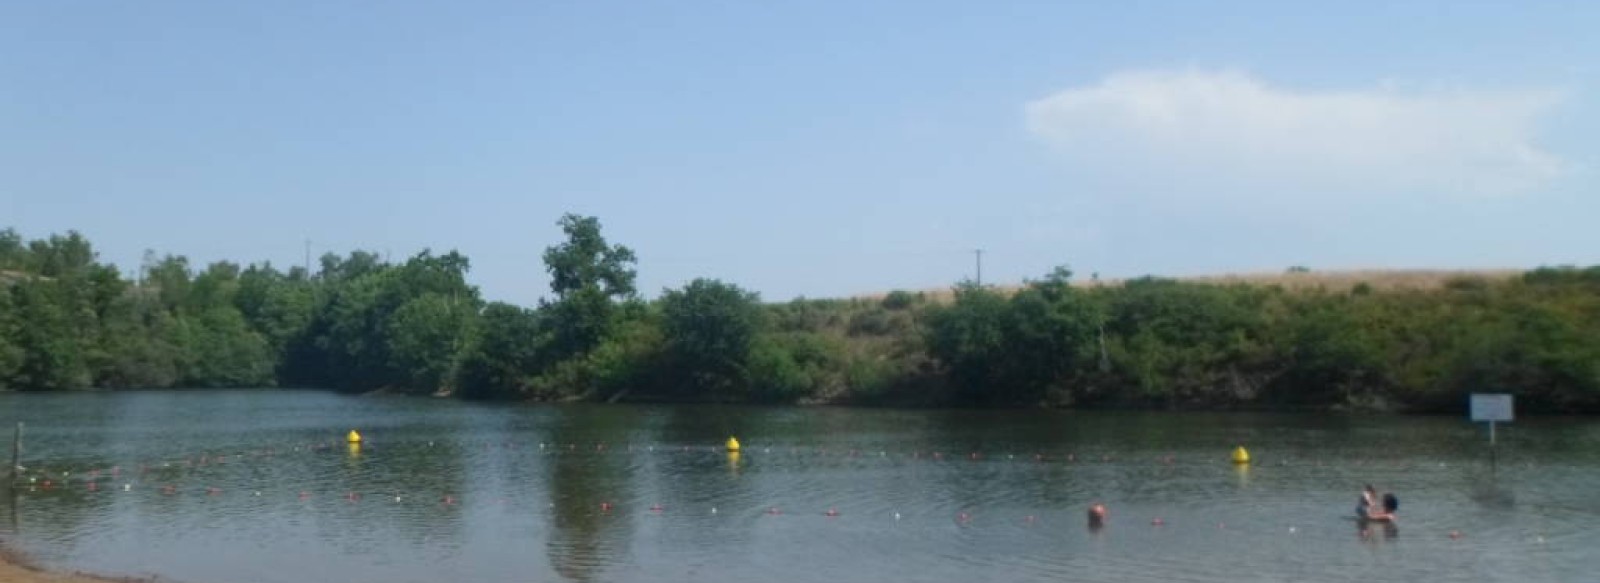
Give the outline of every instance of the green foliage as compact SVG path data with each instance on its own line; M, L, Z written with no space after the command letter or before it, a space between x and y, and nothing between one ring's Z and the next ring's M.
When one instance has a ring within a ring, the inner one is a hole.
M225 305L208 309L199 315L184 334L190 339L189 352L194 355L186 376L180 382L186 386L221 388L270 386L274 383L273 362L268 345L255 331L251 330L243 317L235 307Z
M558 223L567 237L564 243L545 249L544 259L556 300L541 307L548 314L547 321L552 327L551 348L563 358L584 353L601 343L618 323L618 313L615 302L632 299L635 294L635 254L625 246L608 244L600 232L601 227L597 218L567 214Z
M662 328L666 338L666 355L686 390L720 400L741 400L748 397L750 374L748 369L753 342L763 323L764 316L756 294L716 280L696 279L680 290L669 290L661 297Z
M969 283L956 288L954 304L935 308L930 314L927 341L929 353L947 366L963 400L974 403L989 403L997 401L990 389L1002 378L1004 367L1006 298L989 289Z
M13 366L12 378L6 385L25 390L58 390L87 388L92 380L87 364L84 344L87 339L79 335L70 304L70 297L60 281L30 280L15 284L11 289L10 307L14 310L17 323L12 329L11 350L22 356Z
M504 303L484 304L466 278L470 262L461 254L423 252L395 265L370 252L323 256L317 272L220 262L197 269L183 256L147 254L138 280L127 281L76 232L27 242L13 229L0 230L0 390L295 386L456 394L467 398L569 401L661 400L938 405L1217 408L1319 408L1459 412L1471 391L1515 392L1522 410L1533 412L1600 412L1600 267L1541 267L1511 281L1457 277L1437 289L1378 289L1362 282L1346 293L1142 278L1117 285L1075 286L1066 267L1011 292L962 284L947 304L899 290L876 300L797 300L764 306L755 294L717 280L699 279L648 304L636 298L633 251L602 238L598 219L568 215L559 222L566 239L543 254L555 298L532 310Z
M506 399L521 396L524 388L524 377L542 368L541 349L546 340L542 334L543 327L536 312L505 303L495 302L487 305L483 311L471 346L464 357L460 373L461 393L463 397L478 399Z
M904 310L913 307L920 299L918 296L906 291L900 290L895 290L886 295L881 302L883 308L889 310Z
M406 301L389 318L387 325L388 350L392 360L391 365L398 370L405 386L415 389L450 389L467 344L467 337L475 320L470 307L438 293L426 293Z

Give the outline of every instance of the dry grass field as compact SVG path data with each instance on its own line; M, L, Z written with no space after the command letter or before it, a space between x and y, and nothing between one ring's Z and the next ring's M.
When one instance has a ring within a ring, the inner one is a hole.
M1348 291L1363 282L1376 291L1393 290L1425 290L1441 288L1449 281L1462 278L1475 278L1493 281L1504 281L1520 276L1525 270L1510 269L1441 270L1437 269L1373 269L1369 270L1350 270L1225 274L1172 278L1180 281L1220 285L1240 285L1277 286L1291 290L1312 290L1319 289L1336 292ZM919 290L929 300L939 304L953 299L953 289ZM1073 281L1077 287L1118 286L1127 281L1118 279L1095 281L1080 279ZM1007 294L1023 287L1016 284L993 286L997 290ZM881 299L886 293L876 293L857 296L862 299Z

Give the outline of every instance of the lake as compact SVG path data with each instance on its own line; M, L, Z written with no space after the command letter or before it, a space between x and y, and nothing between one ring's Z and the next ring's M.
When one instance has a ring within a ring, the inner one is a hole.
M895 410L700 406L527 406L419 398L355 397L308 391L262 391L0 394L4 450L16 421L26 422L23 485L0 501L0 538L51 567L200 583L646 581L881 583L891 581L1570 581L1590 579L1600 554L1600 420L1527 418L1502 427L1492 468L1485 429L1460 418L1228 413ZM1399 495L1401 521L1393 528L1361 525L1350 518L1363 483ZM1084 509L1098 500L1110 507L1109 525L1088 530ZM1242 443L1256 463L1235 467L1227 456ZM744 442L736 457L722 448L730 434ZM343 443L350 428L366 437L359 449Z

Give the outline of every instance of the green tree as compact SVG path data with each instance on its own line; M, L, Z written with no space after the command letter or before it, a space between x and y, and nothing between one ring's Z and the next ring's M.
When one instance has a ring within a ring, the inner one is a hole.
M12 350L21 353L21 361L16 365L11 386L26 390L57 390L86 388L92 380L87 364L83 341L72 322L71 314L63 305L59 281L27 280L13 285L11 303L20 324L16 327Z
M545 340L543 326L537 312L502 302L493 302L486 306L479 319L479 329L463 359L460 375L460 393L463 397L478 399L501 399L523 396L526 378L542 368L541 352Z
M542 303L541 310L547 313L547 321L552 327L551 347L559 359L589 351L603 341L616 325L619 313L615 302L630 300L635 296L635 254L625 246L608 244L601 234L601 227L598 218L567 214L558 223L567 237L566 242L546 249L543 258L551 279L551 288L557 298L554 302Z
M405 378L405 386L416 391L425 392L454 389L455 376L461 362L474 319L471 307L438 293L426 293L409 300L394 312L387 325L387 339L393 364Z
M742 400L749 397L749 364L753 343L763 324L763 315L757 295L730 284L702 278L693 280L681 290L667 290L661 298L662 326L667 357L689 394L716 400Z
M989 403L997 400L991 392L1003 373L1004 352L1006 343L1004 322L1007 310L1006 299L994 291L971 282L965 282L954 290L955 299L952 305L937 307L930 313L926 341L930 355L943 365L956 385L958 398L967 403Z
M190 349L193 359L183 383L190 386L224 388L272 386L273 382L274 360L265 340L252 330L236 308L227 305L212 307L199 314L190 326Z
M1005 340L1000 364L1005 368L998 377L995 399L1012 404L1038 404L1053 392L1055 397L1070 402L1084 396L1083 387L1072 387L1075 377L1093 370L1098 356L1097 329L1102 316L1096 303L1085 294L1070 287L1071 271L1061 266L1043 280L1030 283L1010 299L1003 321Z

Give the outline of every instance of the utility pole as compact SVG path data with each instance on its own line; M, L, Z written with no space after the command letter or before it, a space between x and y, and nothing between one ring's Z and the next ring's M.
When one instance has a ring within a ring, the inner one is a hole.
M976 275L975 282L977 286L982 287L982 259L983 249L974 249L976 264Z

